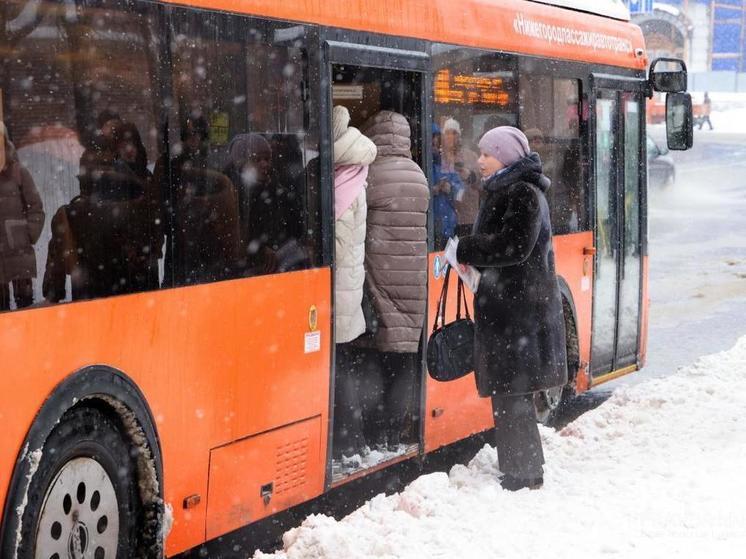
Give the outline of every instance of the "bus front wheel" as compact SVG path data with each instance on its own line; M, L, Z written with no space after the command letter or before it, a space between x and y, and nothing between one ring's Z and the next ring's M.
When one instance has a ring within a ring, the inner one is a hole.
M136 477L136 465L129 442L113 419L97 408L79 407L67 412L49 436L38 458L38 468L31 479L27 492L27 503L23 513L20 544L17 557L24 559L43 557L53 559L71 558L120 559L136 556L137 527L142 517Z

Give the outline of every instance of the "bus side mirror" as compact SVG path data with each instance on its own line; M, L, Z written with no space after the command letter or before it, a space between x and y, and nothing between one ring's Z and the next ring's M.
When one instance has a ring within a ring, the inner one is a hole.
M691 148L693 144L693 116L691 95L687 93L668 93L666 99L666 120L667 142L669 150L686 150Z
M659 58L654 60L649 69L648 86L653 91L672 93L679 92L685 92L687 88L687 70L686 65L682 60L669 58ZM656 67L659 63L663 63L662 65L668 69L656 72ZM679 69L669 69L673 66L679 66Z

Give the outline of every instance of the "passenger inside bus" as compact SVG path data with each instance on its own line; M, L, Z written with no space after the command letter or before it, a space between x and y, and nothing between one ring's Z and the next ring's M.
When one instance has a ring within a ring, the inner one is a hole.
M363 437L360 385L361 364L354 343L365 332L367 327L362 307L365 276L365 245L367 214L366 193L366 182L370 165L376 157L376 146L356 128L349 126L350 116L348 109L343 106L335 106L333 112L333 120L335 243L334 281L336 306L334 330L337 355L337 371L335 385L335 435L334 454L337 459L358 454L364 450L365 444Z
M223 171L235 187L238 199L241 248L238 266L243 269L241 275L248 276L266 273L291 271L307 264L308 258L303 242L302 196L297 182L301 172L291 162L297 162L300 156L299 149L287 144L285 135L274 135L271 144L262 134L237 134L228 145L229 162Z
M228 152L229 160L223 172L231 181L237 193L241 250L239 265L245 267L245 275L251 275L250 268L263 264L262 255L257 242L256 246L250 246L250 240L253 233L250 227L250 214L252 194L262 185L269 181L271 169L271 149L269 144L261 135L241 133L235 136L228 145Z
M80 161L80 194L56 212L51 222L52 236L49 243L43 289L44 297L53 303L67 298L66 278L70 275L72 300L79 300L118 294L133 293L158 286L146 248L159 246L160 230L153 230L150 226L152 206L145 197L145 185L118 158L113 140L102 135L90 142Z
M427 216L430 195L427 177L411 157L411 128L406 118L399 113L384 110L371 117L361 129L377 146L377 158L370 167L367 191L367 223L365 261L367 290L376 321L376 330L360 338L357 344L372 351L371 359L377 364L382 378L381 400L364 417L365 437L375 447L385 447L390 451L399 451L405 425L413 423L415 374L426 314L428 253L427 242Z
M454 234L462 236L470 233L472 225L475 220L483 192L478 172L477 155L466 143L462 135L460 123L452 118L448 118L443 125L443 139L441 151L441 177L448 177L459 182L461 186L454 195L454 206L457 222Z
M463 196L465 188L460 175L453 167L453 160L455 156L453 148L449 149L452 155L451 166L444 161L443 152L445 145L457 146L460 138L460 126L456 120L448 118L442 127L437 127L440 131L439 144L440 148L437 155L433 160L433 199L436 245L439 245L455 234L458 221L456 210L457 200Z
M282 184L292 185L298 196L302 197L302 192L299 186L304 180L303 150L300 142L296 134L272 134L268 139L270 143L271 151L271 166L278 175L278 180Z
M138 191L144 198L144 210L147 217L144 221L145 235L148 241L135 256L140 262L146 276L145 285L147 289L156 289L160 286L159 267L159 261L163 256L164 225L160 215L160 200L156 191L152 173L148 167L148 156L139 131L134 123L120 121L112 130L112 135L115 151L115 164L122 172L132 174L139 183Z
M233 183L224 174L213 167L209 159L209 125L206 118L198 111L184 120L181 126L181 153L170 161L170 181L159 180L168 196L165 200L164 209L173 222L170 228L172 238L167 245L165 268L166 281L178 286L231 278L238 257L239 249L239 222L237 197ZM165 169L156 169L156 176L164 177Z
M17 153L4 123L0 122L0 310L11 310L11 298L17 309L30 306L33 302L33 292L32 281L37 276L35 246L40 236L45 217L41 198L31 175L18 159Z

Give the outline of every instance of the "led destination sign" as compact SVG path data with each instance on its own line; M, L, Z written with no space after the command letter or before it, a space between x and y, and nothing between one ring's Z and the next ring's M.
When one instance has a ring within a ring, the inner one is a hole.
M450 70L444 69L436 73L434 89L436 103L449 104L478 104L505 107L509 105L511 100L504 78L491 76L462 74L451 74Z

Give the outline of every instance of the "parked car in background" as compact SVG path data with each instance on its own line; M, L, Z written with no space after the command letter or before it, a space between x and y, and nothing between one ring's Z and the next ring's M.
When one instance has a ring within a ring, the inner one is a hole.
M672 186L675 182L675 165L673 159L669 154L668 148L664 146L660 146L648 135L646 143L647 148L648 188L666 188Z

